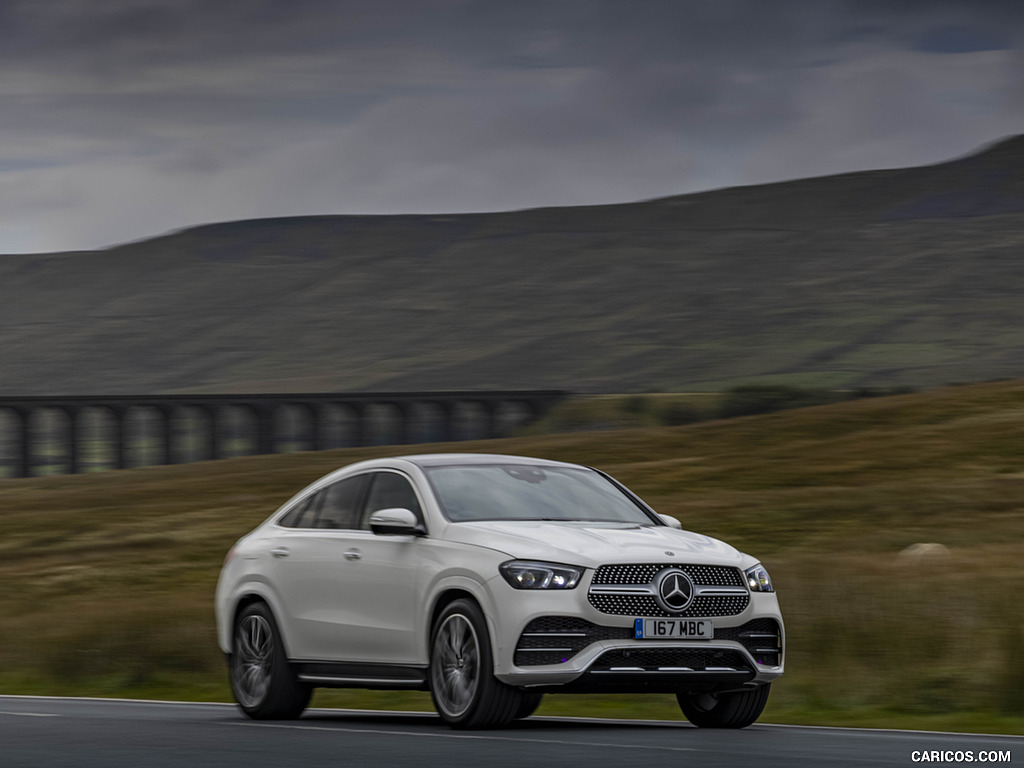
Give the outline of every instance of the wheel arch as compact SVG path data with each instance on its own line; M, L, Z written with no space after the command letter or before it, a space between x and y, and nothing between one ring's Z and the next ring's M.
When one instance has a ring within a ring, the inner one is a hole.
M228 656L234 652L234 631L239 615L249 606L258 603L265 605L270 613L275 624L287 657L292 658L289 652L290 644L287 629L280 619L281 613L277 608L276 601L266 590L260 588L260 584L251 584L235 598L230 617L229 629L226 640Z
M493 604L484 588L476 583L461 579L457 582L448 584L439 590L430 607L424 635L423 657L429 660L434 627L438 618L448 605L459 599L468 599L475 603L480 609L484 617L493 660L496 664L500 647L497 629L492 613Z
M450 587L439 594L435 600L430 613L428 624L428 636L433 634L433 630L440 615L447 606L459 599L468 599L480 605L480 602L474 594L463 588L459 587Z

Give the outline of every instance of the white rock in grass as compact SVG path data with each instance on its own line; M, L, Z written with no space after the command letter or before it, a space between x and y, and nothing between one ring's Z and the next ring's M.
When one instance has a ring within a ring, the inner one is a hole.
M943 544L931 542L932 543L915 543L907 547L899 553L897 557L901 561L914 563L924 560L928 560L932 561L945 559L949 557L950 553L949 549Z

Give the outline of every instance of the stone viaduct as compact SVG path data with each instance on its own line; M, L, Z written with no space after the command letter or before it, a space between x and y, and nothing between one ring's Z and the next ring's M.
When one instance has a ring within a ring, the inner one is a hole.
M322 450L336 447L447 441L504 436L510 429L538 418L567 394L560 391L516 391L198 395L30 397L0 397L0 426L6 446L5 474L16 477L173 463L296 450Z

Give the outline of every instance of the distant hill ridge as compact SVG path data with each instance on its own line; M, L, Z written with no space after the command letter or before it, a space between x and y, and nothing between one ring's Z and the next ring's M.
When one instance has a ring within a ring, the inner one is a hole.
M66 394L204 391L296 391L509 388L561 388L584 391L711 390L756 380L833 387L896 385L930 386L1024 374L1024 138L1019 135L947 163L915 168L864 172L691 194L635 203L480 214L292 217L211 224L100 251L0 257L0 394Z

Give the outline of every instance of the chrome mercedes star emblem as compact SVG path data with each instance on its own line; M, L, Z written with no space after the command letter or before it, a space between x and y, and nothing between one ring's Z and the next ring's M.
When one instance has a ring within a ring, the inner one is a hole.
M694 589L693 582L685 572L677 569L669 569L663 572L658 583L657 591L658 603L667 611L676 613L684 611L692 601Z

